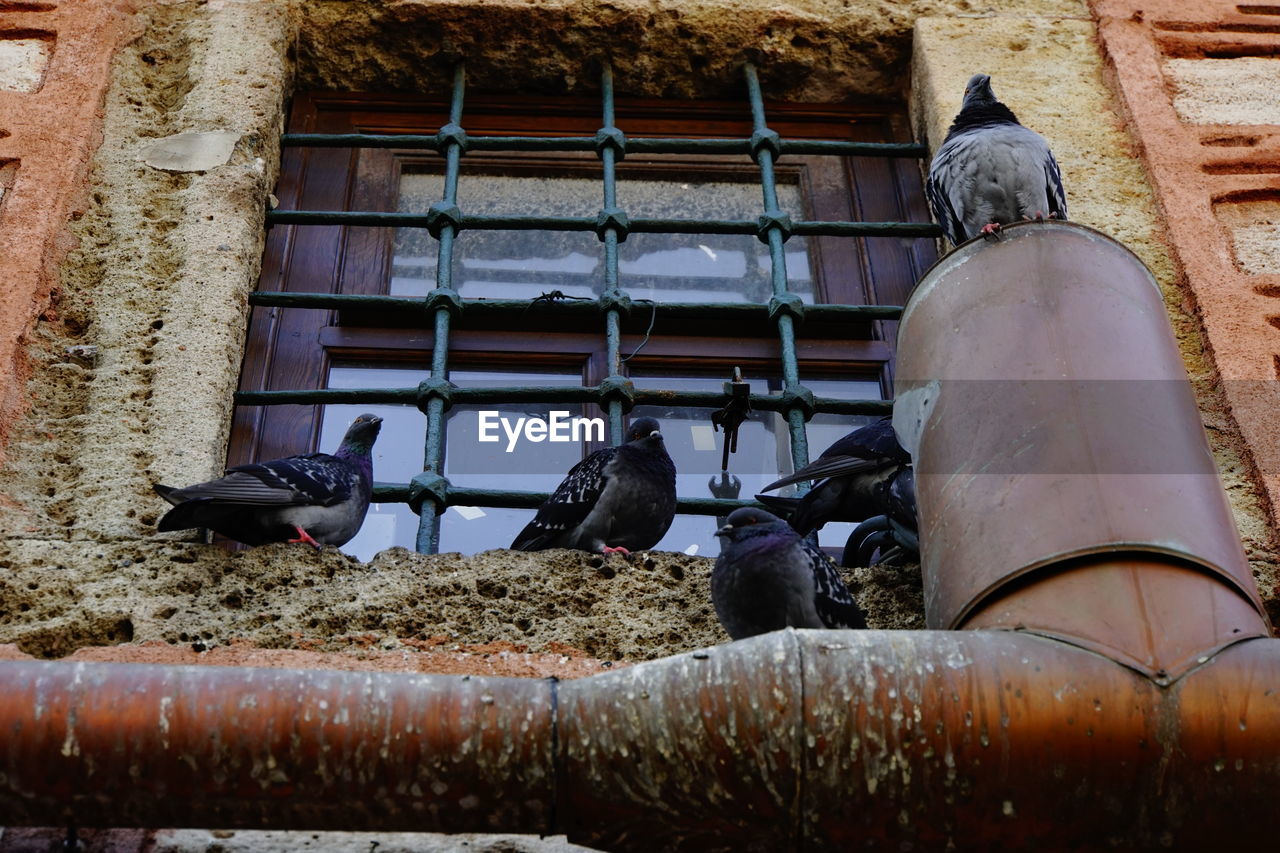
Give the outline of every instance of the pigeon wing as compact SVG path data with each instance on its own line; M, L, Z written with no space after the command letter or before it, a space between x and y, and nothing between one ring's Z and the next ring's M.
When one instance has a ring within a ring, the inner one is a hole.
M753 497L776 515L784 519L795 512L800 503L801 499L796 497L786 497L762 494L757 494Z
M328 454L311 454L230 468L224 478L173 491L172 496L182 501L200 501L251 506L294 506L309 505L328 506L346 500L350 495L352 475L349 465Z
M886 417L855 429L832 444L813 462L790 475L768 485L761 491L768 491L805 480L815 480L832 477L853 475L873 471L890 463L910 463L910 457L897 441L890 418Z
M802 539L802 548L813 572L816 611L823 624L829 628L844 628L861 629L867 627L865 613L856 603L831 559L824 552Z
M550 546L550 542L563 534L576 528L590 515L607 483L606 468L617 452L617 448L607 448L594 453L573 467L550 497L540 506L533 520L518 535L510 547L517 550L536 550Z
M936 220L943 230L944 234L953 245L957 245L965 240L963 224L951 203L951 193L948 183L948 163L943 160L941 150L931 167L925 186L926 197Z
M1046 151L1045 170L1047 185L1047 192L1051 216L1064 221L1068 219L1066 199L1059 167L1051 151Z
M822 457L790 475L765 486L762 491L767 491L806 480L816 480L839 476L851 475L873 471L891 463L881 457L871 459L849 456L837 456L826 458Z

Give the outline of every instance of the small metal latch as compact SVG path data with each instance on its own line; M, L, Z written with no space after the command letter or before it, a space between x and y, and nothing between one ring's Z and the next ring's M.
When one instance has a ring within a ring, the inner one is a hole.
M749 399L750 390L749 383L743 379L741 369L735 366L731 382L723 383L724 392L731 397L729 402L720 410L711 415L713 430L724 429L725 437L721 471L727 471L729 453L736 453L739 427L747 418L751 410Z

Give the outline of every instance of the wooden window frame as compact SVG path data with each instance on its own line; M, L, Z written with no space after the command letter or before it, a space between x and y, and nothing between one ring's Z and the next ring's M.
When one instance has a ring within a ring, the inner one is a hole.
M336 311L255 307L246 344L240 390L318 389L324 386L333 359L430 363L430 330L354 327ZM390 275L393 229L352 226L275 226L268 237L259 290L383 294ZM779 181L799 183L807 210L794 213L813 220L928 221L917 161L910 159L789 155L778 162ZM394 210L400 171L440 160L424 152L393 149L293 148L286 150L276 194L283 209ZM931 239L809 237L817 301L900 305L934 256ZM288 130L301 133L433 133L448 119L445 99L304 92L295 98ZM756 328L727 330L674 325L649 338L634 364L717 365L772 372L778 371L778 341L771 323ZM802 325L796 342L802 375L879 379L887 393L892 379L892 345L897 323L881 321L853 326ZM463 123L469 135L592 136L600 125L598 100L469 95ZM615 123L631 136L692 137L747 137L752 131L746 103L633 100L617 99ZM877 142L911 141L904 113L895 105L817 106L769 104L770 126L785 138L832 139ZM320 405L237 406L228 460L233 464L315 449L320 423ZM467 328L465 316L451 338L451 348L466 365L470 342L502 343L505 352L532 355L535 344L556 351L580 347L579 337L594 339L603 350L603 330L588 334L567 329L516 335ZM661 157L628 156L618 166L618 175L660 177L682 168L758 184L758 172L748 159L685 155ZM463 186L469 169L576 173L600 168L595 156L499 155L476 152L463 158ZM624 337L623 353L633 352L643 338L643 306L636 306ZM588 370L587 381L599 381L600 366Z

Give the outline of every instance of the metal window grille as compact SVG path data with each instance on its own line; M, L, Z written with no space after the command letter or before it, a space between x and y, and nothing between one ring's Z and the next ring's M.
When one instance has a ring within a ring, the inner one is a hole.
M768 127L757 72L749 63L744 69L753 129L750 138L628 138L615 125L612 69L605 65L601 78L603 124L594 137L468 136L462 125L465 77L461 64L454 71L448 122L434 135L386 134L284 134L284 146L400 148L436 151L445 158L443 197L424 214L384 212L269 210L267 224L371 226L425 228L439 241L436 287L420 300L394 296L255 292L249 298L252 305L316 309L358 309L401 316L411 310L435 326L430 378L411 388L239 391L234 400L242 405L369 403L414 404L426 417L423 471L406 484L375 484L374 500L409 503L420 516L416 545L418 552L436 553L439 535L438 514L451 505L533 509L545 501L547 493L454 487L442 475L446 410L455 403L598 403L607 414L611 444L622 442L624 413L634 406L657 403L719 408L730 401L729 393L637 389L621 371L621 316L631 309L631 300L619 285L618 243L630 233L699 233L755 235L768 246L773 294L767 304L665 302L652 307L656 318L758 317L764 311L775 323L780 342L783 387L779 394L750 394L751 409L785 413L793 463L798 470L809 461L805 424L815 413L882 414L891 410L891 401L817 397L801 383L794 325L802 318L826 321L898 320L901 306L805 304L789 289L783 245L791 235L835 236L937 237L941 229L929 223L794 220L779 207L773 163L782 154L919 158L926 153L922 145L823 140L786 140ZM481 319L518 315L534 300L463 300L451 282L454 238L463 229L593 231L604 246L604 289L598 300L554 302L546 307L565 316L592 318L603 315L609 375L596 386L457 388L448 381L450 329L459 316ZM764 210L756 220L630 218L617 204L615 163L627 153L750 155L759 168ZM467 151L596 152L602 162L603 202L597 217L467 215L456 204L461 157ZM676 509L681 514L722 515L753 501L715 498L680 498Z

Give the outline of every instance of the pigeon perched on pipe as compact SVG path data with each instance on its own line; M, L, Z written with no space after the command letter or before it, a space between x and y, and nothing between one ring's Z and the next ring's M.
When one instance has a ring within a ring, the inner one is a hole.
M1067 206L1058 165L1044 137L1020 124L1012 111L995 97L987 74L975 74L966 85L962 106L932 162L926 184L926 195L935 217L953 246L982 234L994 238L1000 226L1023 220L1067 219Z
M750 506L735 510L716 534L724 543L711 572L711 598L721 624L734 640L785 628L866 628L866 616L853 598L830 558L771 513Z
M668 453L656 419L645 417L632 422L624 445L598 450L573 467L552 495L540 506L534 519L516 537L510 548L527 551L567 548L606 553L649 549L658 543L671 525L676 507L675 467Z
M363 523L373 490L371 450L381 428L382 418L372 414L362 414L353 421L335 454L307 454L233 467L220 479L183 488L154 484L153 489L174 507L158 522L158 530L164 532L199 527L211 529L229 538L253 546L276 542L308 543L318 548L327 544L341 546L356 535Z

